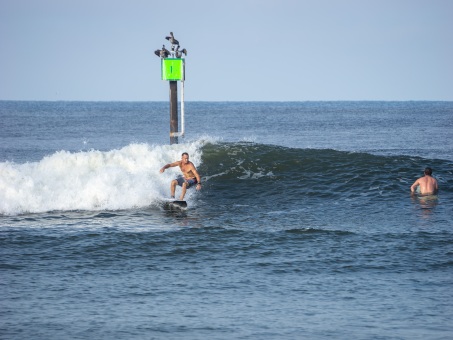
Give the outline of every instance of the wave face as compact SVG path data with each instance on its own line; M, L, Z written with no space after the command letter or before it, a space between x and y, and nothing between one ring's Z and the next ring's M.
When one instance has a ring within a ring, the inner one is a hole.
M250 143L207 144L203 149L203 166L199 169L208 176L209 192L203 196L204 203L213 206L214 214L217 224L245 225L259 227L272 225L278 228L325 228L322 226L332 226L347 230L351 226L356 227L384 225L392 228L410 223L420 211L428 212L441 202L442 206L438 216L446 216L451 209L452 193L452 184L451 177L438 177L441 189L439 197L432 201L420 201L418 197L410 197L410 187L415 179L421 176L424 168L429 165L441 174L451 174L452 162L432 159L428 165L426 159L403 156L385 156L329 150L300 149ZM447 228L449 224L446 218L445 223Z
M330 150L306 149L299 149L249 143L227 143L215 145L207 145L203 151L204 168L217 191L221 191L223 195L232 195L240 197L263 197L270 196L291 199L300 199L304 197L322 199L346 199L370 197L373 199L392 200L398 192L407 192L410 186L416 178L421 176L426 161L421 158L415 158L404 156L385 156ZM451 162L439 160L431 160L429 165L440 172L450 172ZM449 190L448 184L445 189Z

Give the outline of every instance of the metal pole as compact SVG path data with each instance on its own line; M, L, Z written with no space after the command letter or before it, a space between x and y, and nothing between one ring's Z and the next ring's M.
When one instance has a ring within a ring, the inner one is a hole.
M183 137L184 137L185 129L184 108L184 80L182 80L181 83L181 131L180 136Z
M177 89L177 81L169 81L170 85L170 144L178 144L178 112Z

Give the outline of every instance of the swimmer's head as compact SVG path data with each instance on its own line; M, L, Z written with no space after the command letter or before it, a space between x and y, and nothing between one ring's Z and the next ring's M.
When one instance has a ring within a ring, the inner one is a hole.
M426 167L428 168L425 168L424 173L426 175L430 175L431 177L432 173L432 169L430 167Z

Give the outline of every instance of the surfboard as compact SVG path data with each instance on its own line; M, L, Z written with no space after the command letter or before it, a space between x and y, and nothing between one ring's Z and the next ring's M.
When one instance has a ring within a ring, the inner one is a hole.
M166 210L186 210L187 208L187 203L186 201L174 200L172 201L168 201L164 202L163 207Z

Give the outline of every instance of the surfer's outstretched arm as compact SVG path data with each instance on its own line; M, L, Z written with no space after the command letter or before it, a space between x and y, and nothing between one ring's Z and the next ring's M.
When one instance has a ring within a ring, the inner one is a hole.
M164 165L160 170L160 173L162 173L167 169L171 167L179 166L181 162L182 161L178 161Z

